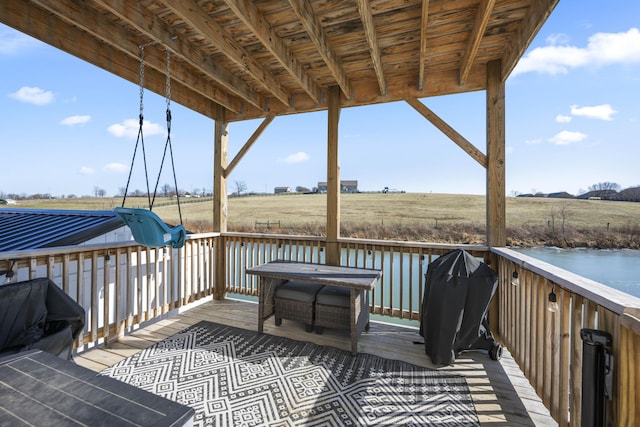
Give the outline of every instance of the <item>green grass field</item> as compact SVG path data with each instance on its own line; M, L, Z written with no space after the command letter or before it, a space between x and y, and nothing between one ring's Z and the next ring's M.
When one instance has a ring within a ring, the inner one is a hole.
M341 195L341 220L343 236L471 243L483 242L485 226L485 196L470 195L404 193L361 193ZM575 233L594 234L611 233L636 236L640 229L640 203L591 200L507 197L506 201L507 235L518 244L555 244L559 242L549 242L549 234L565 239L564 245L574 246L570 241L589 246L614 246L633 247L634 243L581 242ZM228 201L228 223L230 231L266 231L266 223L279 223L279 227L270 227L271 232L295 234L324 234L326 210L326 194L288 194L259 196L231 197ZM120 198L76 198L70 199L19 201L17 205L7 206L46 209L85 209L89 210L112 209L122 203ZM213 202L209 199L180 199L183 222L188 229L199 232L211 230ZM179 222L178 208L173 199L156 199L154 211L168 223L174 224ZM147 203L146 198L129 198L126 205L144 207Z

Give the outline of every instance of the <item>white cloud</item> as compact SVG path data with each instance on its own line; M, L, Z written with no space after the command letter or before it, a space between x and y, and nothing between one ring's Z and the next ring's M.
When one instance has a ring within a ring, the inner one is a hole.
M547 38L547 46L534 48L523 57L512 72L512 76L528 72L534 72L552 74L567 74L569 69L592 65L598 66L616 64L640 63L640 29L632 28L626 32L618 33L596 33L590 37L586 47L569 46L564 35L551 36Z
M617 112L608 104L603 104L596 106L591 106L579 107L576 105L571 106L571 114L575 116L583 116L589 118L599 119L609 121L613 120L611 116Z
M83 124L88 122L91 120L91 116L87 115L73 115L75 116L70 116L64 119L59 124L71 126L79 124Z
M563 33L555 33L557 34L552 34L547 37L546 40L549 45L558 45L567 44L570 40L569 36Z
M556 122L561 123L567 123L571 122L572 118L571 116L560 115L560 114L556 116Z
M43 90L43 89L37 87L33 87L23 86L17 91L9 95L10 97L19 101L36 105L45 105L50 103L54 101L54 96L52 92Z
M125 172L129 169L128 168L127 166L121 163L110 163L106 165L105 165L103 169L107 171L118 172Z
M308 154L304 152L296 152L284 158L278 159L282 162L290 164L299 163L307 161L310 158Z
M117 137L122 137L135 138L138 136L139 128L139 121L134 119L126 119L121 123L112 125L107 128L108 132ZM163 127L158 124L143 120L143 135L146 136L155 135L164 133Z
M587 135L581 132L575 131L566 131L566 130L558 133L548 140L550 142L557 145L568 145L576 143L581 141L588 137Z
M85 175L92 175L94 172L95 171L91 168L84 166L83 165L80 169L80 174Z

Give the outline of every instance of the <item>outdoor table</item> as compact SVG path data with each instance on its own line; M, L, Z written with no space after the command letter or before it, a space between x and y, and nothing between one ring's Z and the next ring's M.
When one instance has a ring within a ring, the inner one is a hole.
M259 294L259 309L258 332L263 333L263 322L274 314L274 297L276 287L288 280L296 280L312 282L335 286L350 288L350 307L351 317L350 321L351 351L353 355L357 354L357 341L358 337L356 311L355 305L358 294L373 290L376 284L383 274L380 270L309 263L286 261L274 261L247 269L246 273L259 276L258 286ZM359 314L366 317L368 322L369 311Z
M42 351L27 351L0 358L0 425L53 425L120 426L174 426L193 425L194 409L109 377L100 375L89 369Z

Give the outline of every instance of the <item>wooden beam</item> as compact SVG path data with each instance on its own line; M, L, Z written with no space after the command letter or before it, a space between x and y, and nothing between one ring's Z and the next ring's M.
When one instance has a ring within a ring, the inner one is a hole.
M223 107L219 107L215 122L214 141L214 163L213 167L214 171L213 196L214 200L213 219L213 232L227 232L227 185L225 175L225 171L228 164L228 123L225 118L226 112Z
M532 3L524 16L524 20L513 37L511 44L507 47L501 60L502 64L501 76L502 80L506 80L542 26L559 2L559 0L539 0Z
M77 26L71 25L56 14L24 1L0 2L0 14L3 22L19 31L41 40L46 40L50 45L138 85L139 67L139 47L133 43L128 44L126 53L122 48L116 49L92 36ZM192 104L193 110L212 118L215 110L212 98L205 98L191 86L184 86L183 82L189 82L189 74L182 69L177 69L178 77L174 86L174 100L184 105ZM166 56L162 55L162 67L150 66L145 76L146 88L164 97L166 87L165 82ZM103 23L113 30L115 37L123 37L123 32L108 23L104 23L99 15L91 13L82 16L89 27L102 27ZM56 37L51 36L51 28L56 28ZM200 90L205 91L210 88L201 84ZM51 2L51 5L58 5L58 2ZM82 8L76 13L82 13Z
M446 135L455 143L466 152L483 167L487 168L487 157L479 150L454 129L416 98L407 98L406 102L412 106L416 111L422 115Z
M21 0L8 0L0 3L0 21L16 29L37 39L45 41L54 47L127 80L135 84L139 83L139 65L138 52L138 46L131 42L126 53L93 37L85 31L62 20L58 16L32 4ZM198 92L184 85L181 81L189 80L187 73L177 71L177 76L172 88L173 100L183 105L187 105L192 109L208 117L215 117L215 101L203 95L207 90L214 91L213 87L203 83ZM145 73L145 87L161 96L165 96L166 84L165 77L166 57L163 53L161 61L163 65L150 66ZM99 27L99 22L87 17L89 25ZM51 36L52 27L56 29L56 37ZM117 29L116 36L123 36L121 32ZM123 38L122 43L128 42Z
M454 69L427 73L425 78L429 83L421 93L417 88L415 76L388 77L387 82L388 93L385 97L379 93L379 87L377 81L373 80L363 81L353 81L352 99L341 98L341 108L392 102L405 100L409 98L423 98L427 97L471 92L486 89L486 65L474 65L468 81L463 87L458 84L458 70ZM281 115L304 112L327 110L326 96L322 104L315 103L308 97L300 96L295 99L295 111L276 105L269 109L272 114ZM238 114L231 113L227 116L229 121L234 121L265 117L266 112L253 108L248 108Z
M429 12L429 0L422 0L421 20L420 29L420 41L419 64L419 73L417 85L417 91L423 91L426 83L425 74L426 63L427 43L428 22Z
M224 169L224 177L228 179L228 177L239 162L252 146L267 127L273 120L275 116L269 115L264 119L256 130L247 141L239 151L228 166Z
M266 100L247 85L245 81L222 68L208 55L196 49L187 41L175 36L170 28L154 14L139 2L133 2L126 0L93 0L100 3L101 7L113 14L123 21L135 28L142 34L171 50L173 54L203 73L222 86L228 92L236 95L245 101L259 108L264 106ZM239 112L242 108L241 102L228 96L224 91L218 88L214 88L207 91L217 103L234 112ZM197 82L202 82L202 78L198 75Z
M346 98L351 98L352 90L341 61L330 44L327 36L311 6L310 2L306 0L289 0L289 2L299 18L309 37L316 46L318 52L321 56L334 78L337 84Z
M340 110L340 89L336 86L329 88L328 95L329 99L327 147L328 147L327 160L327 219L326 223L327 243L326 264L331 265L340 265L340 250L338 240L340 236L340 172L338 154L338 134Z
M290 101L290 95L269 71L263 69L251 55L239 44L234 39L223 27L208 17L206 12L191 0L177 0L165 3L168 8L187 24L206 38L219 49L221 53L240 66L253 78L262 85L264 89L285 105L289 105Z
M478 51L482 38L484 35L495 4L495 0L481 0L480 4L476 13L476 17L474 25L463 56L461 60L459 81L462 86L468 77L470 70Z
M265 47L280 63L298 83L301 87L315 102L319 102L321 90L315 83L282 40L269 24L251 0L224 0L227 5L234 13L254 34Z
M216 116L214 135L214 153L213 166L214 172L213 195L213 231L223 233L227 231L227 224L228 216L227 205L228 201L227 196L227 182L224 176L224 172L227 166L228 158L228 123L226 120L226 112L224 108L219 105ZM216 262L214 291L213 298L219 300L225 298L226 294L226 254L224 238L219 241L216 252Z
M379 86L381 95L386 95L387 90L386 85L382 61L381 54L376 34L376 29L373 20L373 14L369 0L358 0L356 1L364 29L365 36L367 41L373 66Z
M486 129L487 133L487 188L486 195L487 205L486 209L487 215L486 225L487 233L487 245L491 247L501 247L506 246L506 199L505 170L505 147L506 143L505 126L505 84L501 77L501 65L499 60L487 63L487 91L486 95L487 123Z

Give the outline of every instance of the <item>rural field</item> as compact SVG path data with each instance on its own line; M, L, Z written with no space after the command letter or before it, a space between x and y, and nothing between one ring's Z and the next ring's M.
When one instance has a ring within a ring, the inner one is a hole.
M485 225L485 196L470 195L406 193L360 193L341 195L341 236L349 237L459 243L484 243ZM506 201L507 235L509 245L528 246L541 245L640 248L640 203L591 200L507 197ZM326 194L287 194L274 195L230 197L228 203L228 231L263 232L284 234L325 235ZM24 200L8 207L52 209L68 209L109 210L121 205L121 198L76 198L47 200ZM198 199L180 198L183 223L190 231L199 232L212 230L212 199ZM154 211L171 225L180 222L175 200L161 198L156 200ZM127 206L147 207L147 199L127 197Z

